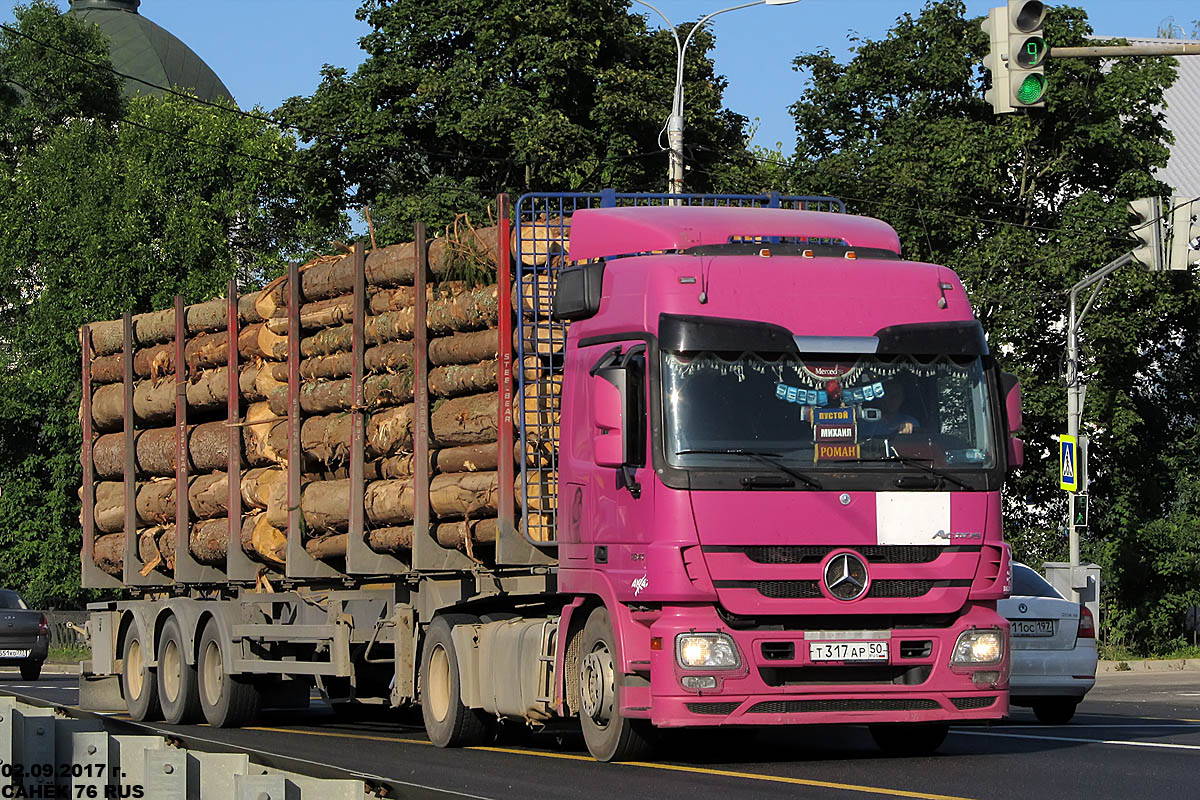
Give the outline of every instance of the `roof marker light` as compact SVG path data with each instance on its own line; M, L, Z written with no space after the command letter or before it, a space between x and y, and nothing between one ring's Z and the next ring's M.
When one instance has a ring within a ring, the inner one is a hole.
M939 290L946 291L953 290L954 288L953 284L945 282L939 282Z
M803 250L803 257L811 259L815 257L814 251L810 249Z
M857 255L854 250L847 250L844 257L848 260L857 260Z
M681 276L678 280L679 283L684 285L695 284L697 281L696 277L692 276Z
M759 256L764 258L768 258L772 257L771 249L764 248L759 251Z

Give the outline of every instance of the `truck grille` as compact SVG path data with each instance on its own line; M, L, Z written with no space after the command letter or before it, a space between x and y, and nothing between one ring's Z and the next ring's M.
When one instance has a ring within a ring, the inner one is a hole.
M756 581L752 583L760 594L773 599L787 599L820 598L822 595L817 581Z
M934 587L934 580L901 580L880 580L872 582L866 596L870 598L910 598L924 596Z
M775 546L717 547L705 548L705 552L741 552L752 562L765 564L792 564L819 563L835 550L846 549L842 546L779 545ZM870 564L920 564L933 562L943 553L952 550L948 547L921 545L878 545L848 548L860 554Z
M794 713L902 711L935 710L941 708L935 700L918 698L908 699L890 698L878 699L844 699L769 701L761 702L750 708L749 713L789 714Z
M759 673L764 683L772 687L797 686L864 685L919 685L927 681L932 671L932 665L905 666L899 665L848 665L841 666L759 667Z

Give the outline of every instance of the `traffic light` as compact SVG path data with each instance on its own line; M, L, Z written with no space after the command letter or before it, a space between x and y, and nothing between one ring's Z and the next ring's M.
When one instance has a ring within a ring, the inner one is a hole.
M1133 258L1151 271L1162 271L1164 267L1163 238L1163 222L1160 209L1160 200L1157 196L1129 201L1128 208L1133 221L1131 227L1135 241L1132 253Z
M1200 202L1184 197L1174 197L1172 201L1171 222L1171 242L1167 262L1167 270L1186 270L1193 266L1200 266L1200 226L1197 222L1197 216L1200 211Z
M992 88L985 93L985 98L991 103L995 114L1012 113L1021 108L1040 107L1045 105L1044 99L1047 86L1044 71L1044 62L1048 52L1041 32L1046 12L1044 4L1038 0L1008 0L1007 7L990 8L988 17L980 26L989 37L991 47L984 59L984 67L991 72Z
M1044 3L1037 0L1008 0L1009 80L1012 103L1016 108L1043 107L1047 86L1044 68L1044 62L1048 51L1043 36L1043 24L1046 13Z

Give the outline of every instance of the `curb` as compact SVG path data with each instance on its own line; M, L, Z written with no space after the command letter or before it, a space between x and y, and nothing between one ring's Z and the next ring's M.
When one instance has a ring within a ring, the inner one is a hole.
M1200 659L1149 659L1145 660L1113 661L1098 661L1098 672L1141 672L1200 671Z

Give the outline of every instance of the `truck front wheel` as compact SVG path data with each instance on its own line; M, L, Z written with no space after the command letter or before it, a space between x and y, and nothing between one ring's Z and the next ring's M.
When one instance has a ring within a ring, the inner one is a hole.
M149 667L153 647L135 623L128 629L123 649L122 674L122 686L129 715L135 721L151 721L161 718L161 711L155 674Z
M580 713L582 732L589 751L595 759L603 762L637 760L647 757L651 750L650 736L652 728L647 720L626 718L621 713L621 694L624 675L620 669L610 616L603 606L592 611L584 627L580 663Z
M478 618L461 613L437 616L428 627L423 645L420 678L421 708L426 731L432 743L440 747L461 747L482 744L493 729L492 722L482 712L466 707L462 701L458 658L451 634L453 626L479 623Z
M225 671L222 649L222 641L217 624L210 623L206 626L201 641L198 654L199 700L205 718L213 727L238 727L253 721L259 713L261 702L261 693L258 686L251 681L229 675Z
M158 654L158 693L165 721L172 724L188 724L199 720L202 715L198 687L197 669L195 664L186 664L184 639L177 618L171 617L164 625L160 638Z

